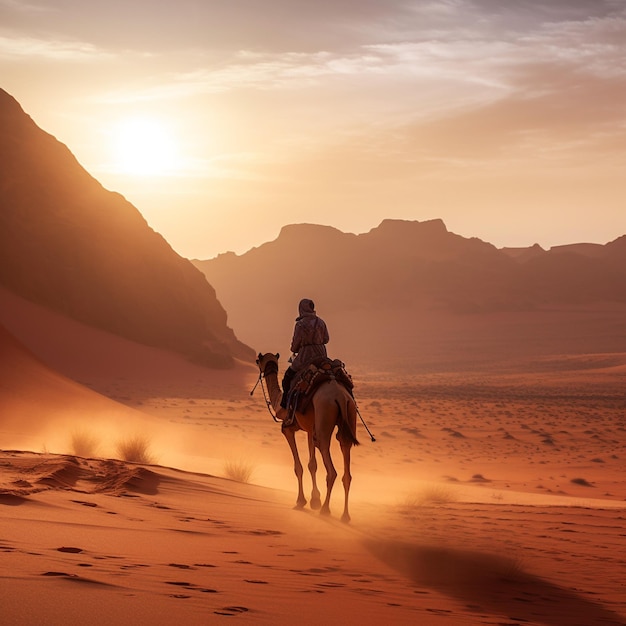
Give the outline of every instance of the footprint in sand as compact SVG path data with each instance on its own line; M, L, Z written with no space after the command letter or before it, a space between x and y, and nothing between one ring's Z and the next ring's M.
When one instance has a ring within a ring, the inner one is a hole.
M66 572L52 571L42 572L41 576L60 578L74 583L85 584L99 587L110 588L116 586L109 583L103 582L96 580L82 577L75 574L70 574Z
M215 610L214 613L219 615L232 616L246 612L250 609L242 606L228 606L230 607L225 607L221 609Z
M231 530L230 532L234 534L243 534L261 536L277 536L285 534L281 531L275 530L254 529L250 530Z
M83 549L75 547L61 547L56 549L58 550L56 551L67 553L73 553L77 554L83 552Z
M359 587L352 590L356 592L357 593L364 595L372 596L382 594L386 593L382 590L371 588L370 588Z
M427 611L434 614L441 615L447 615L452 613L452 611L447 609L430 608L426 608L426 612Z
M217 593L217 590L208 588L199 587L192 583L184 581L165 581L165 583L170 585L179 586L189 590L196 591L203 593ZM191 597L189 596L175 595L174 597Z
M319 583L316 584L317 587L328 588L342 588L346 586L344 583L329 581L325 582Z

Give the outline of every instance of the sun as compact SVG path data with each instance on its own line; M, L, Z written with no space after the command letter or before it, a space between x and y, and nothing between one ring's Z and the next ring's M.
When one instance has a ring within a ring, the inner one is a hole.
M137 116L124 119L116 127L114 133L114 156L116 169L126 174L144 176L158 176L173 173L177 166L179 160L177 146L173 134L165 121L157 118L145 116Z

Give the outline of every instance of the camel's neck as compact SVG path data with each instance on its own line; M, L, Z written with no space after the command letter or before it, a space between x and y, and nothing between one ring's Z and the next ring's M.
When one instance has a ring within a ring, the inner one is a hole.
M279 410L282 397L282 392L281 387L278 381L278 376L277 372L272 372L264 376L270 400L272 407L276 412Z

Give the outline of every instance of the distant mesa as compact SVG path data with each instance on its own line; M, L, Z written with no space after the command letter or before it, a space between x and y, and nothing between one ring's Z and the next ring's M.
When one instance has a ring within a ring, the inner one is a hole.
M144 344L176 351L210 367L230 367L236 359L252 360L254 351L238 340L227 322L227 316L212 287L192 263L176 254L163 237L150 228L137 209L120 195L107 190L82 167L66 146L38 127L13 97L0 89L0 281L0 285L25 298L82 322Z
M224 254L210 260L195 260L194 264L203 271L231 312L236 309L235 293L244 294L255 302L266 288L257 278L254 268L263 267L266 274L279 276L283 289L273 295L273 305L283 307L294 297L300 284L317 293L322 300L344 310L361 309L365 315L372 308L395 309L405 307L460 313L533 310L547 306L601 302L626 302L626 236L607 244L576 244L555 247L547 251L537 244L527 248L498 248L477 238L466 238L448 231L443 220L424 221L384 220L379 226L359 235L344 233L332 227L307 224L296 224L283 227L277 239L253 249L242 255ZM293 293L286 302L282 294Z
M229 318L243 340L272 350L285 349L298 300L307 296L317 301L319 313L329 320L333 355L376 363L429 362L435 367L477 363L483 358L497 359L573 351L594 352L626 350L626 236L604 245L576 244L545 250L537 244L527 248L497 248L490 243L450 232L442 220L414 221L388 219L364 234L343 233L332 227L298 223L283 227L278 237L241 255L225 254L209 260L194 260L194 264L203 271L229 313ZM250 303L254 303L254 315L250 316Z

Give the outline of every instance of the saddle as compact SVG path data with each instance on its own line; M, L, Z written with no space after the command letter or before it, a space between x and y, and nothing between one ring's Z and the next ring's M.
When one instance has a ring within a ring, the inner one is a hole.
M320 357L298 373L293 382L288 395L287 406L287 416L282 425L287 427L293 422L295 411L304 412L307 408L315 392L322 383L331 380L336 380L353 396L354 384L350 375L345 368L345 364L340 359L331 359L327 357Z

